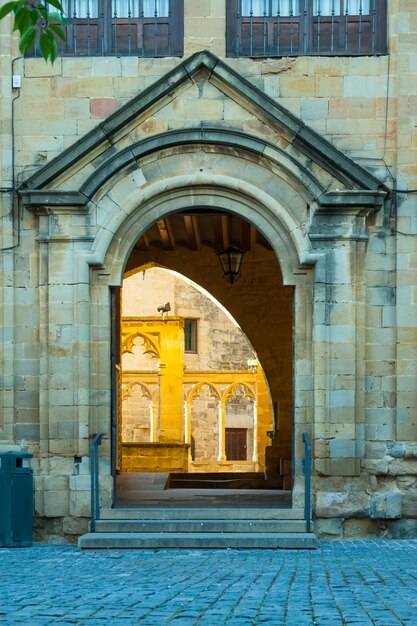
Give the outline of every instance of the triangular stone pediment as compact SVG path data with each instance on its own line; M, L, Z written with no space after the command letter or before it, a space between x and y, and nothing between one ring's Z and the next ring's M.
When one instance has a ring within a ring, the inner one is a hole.
M86 205L100 187L115 171L152 152L174 145L189 145L193 143L209 143L241 148L263 156L272 150L278 151L305 172L306 186L316 186L314 194L323 198L324 204L338 204L334 189L341 190L347 196L351 193L360 194L366 204L380 204L387 191L379 180L336 148L332 144L210 52L204 51L195 54L182 62L173 70L136 96L53 160L41 168L23 183L19 191L26 205Z

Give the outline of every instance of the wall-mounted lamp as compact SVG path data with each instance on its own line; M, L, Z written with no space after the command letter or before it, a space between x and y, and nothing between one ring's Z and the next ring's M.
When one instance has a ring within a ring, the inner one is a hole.
M168 301L167 303L158 305L157 307L157 311L161 313L163 321L165 318L166 313L170 311L171 309L170 303Z
M240 271L244 253L239 249L234 247L230 247L218 253L217 253L223 270L224 276L232 285L237 281L240 276Z

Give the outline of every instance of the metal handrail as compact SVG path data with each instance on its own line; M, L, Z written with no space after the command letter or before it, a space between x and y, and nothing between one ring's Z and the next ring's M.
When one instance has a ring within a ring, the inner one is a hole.
M99 494L99 467L98 446L101 444L103 433L95 435L90 445L90 457L91 491L91 514L90 531L95 533L95 523L100 517Z
M311 466L312 452L310 440L308 434L304 431L302 436L305 448L305 453L303 461L303 471L305 479L304 511L304 515L306 522L306 531L311 533Z

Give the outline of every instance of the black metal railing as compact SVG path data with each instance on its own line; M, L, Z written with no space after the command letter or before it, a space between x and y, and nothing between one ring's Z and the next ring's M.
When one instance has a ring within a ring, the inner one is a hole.
M102 56L106 55L148 57L183 56L183 0L63 0L65 24L63 28L65 35L65 42L57 37L58 56ZM35 57L42 56L36 42L34 48L28 52L27 56Z
M385 0L231 0L227 4L227 56L267 57L272 56L325 55L341 56L370 55L384 54L387 50L386 35L387 8Z
M95 533L96 520L100 519L100 507L99 484L99 465L98 446L101 445L103 434L96 434L93 439L90 445L90 464L91 486L91 498L90 531Z
M303 434L304 449L303 470L305 481L304 511L304 515L306 522L306 531L311 533L311 462L312 456L311 445L310 440L308 435L305 431Z

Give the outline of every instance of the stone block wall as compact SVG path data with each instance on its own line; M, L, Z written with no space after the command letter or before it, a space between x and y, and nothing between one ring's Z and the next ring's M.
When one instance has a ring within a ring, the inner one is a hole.
M330 391L330 427L323 426L325 417L318 413L313 417L317 530L328 536L356 537L377 533L400 537L415 532L417 488L415 449L417 438L416 350L417 290L416 212L417 166L417 70L415 62L416 19L414 1L392 0L389 4L389 54L377 57L338 58L224 59L227 64L358 163L365 166L393 191L382 209L367 218L367 237L351 256L344 254L343 242L329 260L326 271L350 269L338 277L329 317L317 304L315 346L319 349L321 338L337 333L338 354L332 361L332 368L313 389L306 373L304 383L313 400ZM107 319L96 319L94 342L85 347L90 291L86 275L80 277L73 258L89 253L98 226L94 210L86 223L80 213L38 216L21 207L10 190L102 122L110 114L177 66L180 59L96 58L59 58L52 67L37 59L20 59L15 38L10 36L10 21L0 22L0 77L2 93L0 151L1 197L0 232L0 320L2 329L0 383L0 448L17 450L23 442L35 456L36 511L52 536L79 532L79 517L87 514L88 483L72 471L77 458L88 456L88 435L97 430L96 412L109 405L110 390L106 371L97 372L96 388L88 388L88 362L94 356L110 359L105 341ZM130 133L136 139L209 121L284 145L289 138L275 133L253 113L206 81L195 81L188 92L153 110ZM215 1L185 3L185 56L205 48L225 57L225 2ZM357 268L354 263L362 264L363 284L353 286L364 302L364 315L359 319L344 290ZM50 328L46 322L49 307L60 306L60 322ZM22 88L12 90L11 74L22 76ZM353 392L364 383L359 403L352 405ZM339 459L339 470L326 465L328 458ZM74 349L81 357L75 370L73 366ZM352 328L359 337L353 350ZM109 455L108 442L103 442L103 455ZM349 463L355 454L360 463ZM316 276L323 270L318 262ZM323 298L328 298L324 281ZM306 363L312 354L306 349Z
M211 389L206 386L202 388L200 395L196 397L191 401L190 406L191 436L194 441L194 461L201 467L207 467L211 464L215 465L218 460L219 454L219 422L218 418L219 404L219 400L213 397Z

